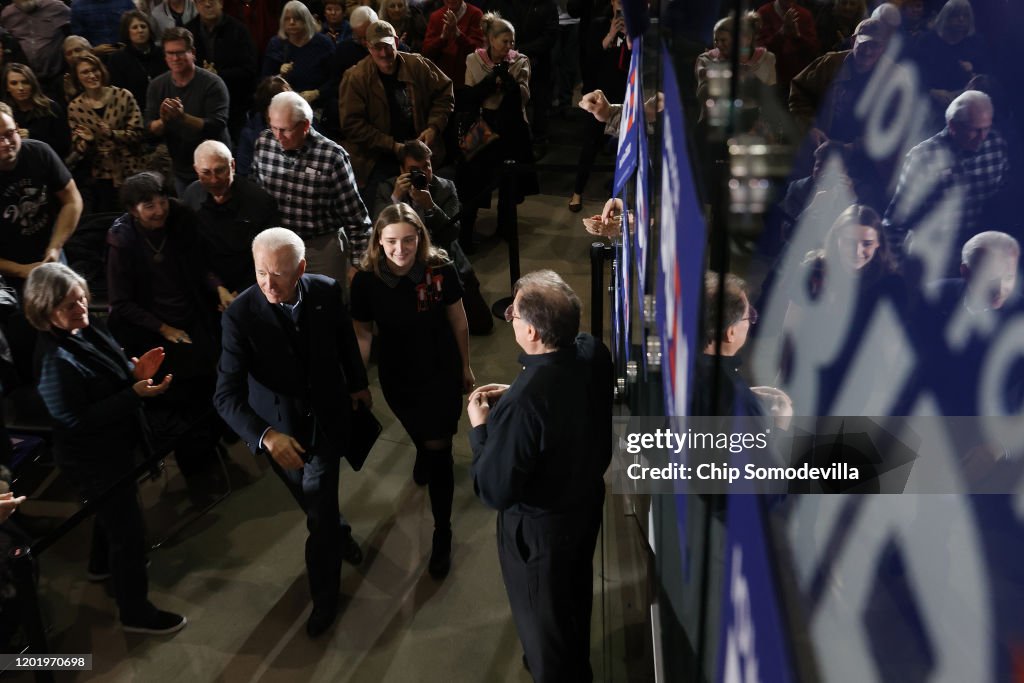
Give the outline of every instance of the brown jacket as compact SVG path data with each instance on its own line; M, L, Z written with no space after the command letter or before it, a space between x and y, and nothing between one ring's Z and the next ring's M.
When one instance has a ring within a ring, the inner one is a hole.
M371 56L367 56L345 73L339 88L339 114L343 137L342 143L349 154L359 186L364 184L375 166L378 157L383 154L392 155L395 141L390 132L391 128L389 104L375 64ZM405 83L412 105L415 130L421 133L429 127L435 128L436 134L432 147L434 167L442 163L444 155L443 133L454 108L453 82L429 60L417 54L397 52L397 78Z

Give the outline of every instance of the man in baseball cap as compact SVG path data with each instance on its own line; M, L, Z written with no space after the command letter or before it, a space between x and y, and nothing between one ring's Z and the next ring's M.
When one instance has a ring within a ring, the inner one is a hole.
M405 141L417 139L431 147L435 159L440 160L444 152L442 135L454 106L453 83L428 59L420 55L397 51L398 38L394 27L387 21L377 20L366 28L366 40L369 56L345 73L340 86L339 108L340 122L359 185L373 194L379 182L399 174L397 154Z

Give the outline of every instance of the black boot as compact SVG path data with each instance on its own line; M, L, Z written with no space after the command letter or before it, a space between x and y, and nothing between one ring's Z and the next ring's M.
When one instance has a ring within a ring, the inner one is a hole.
M435 530L433 535L431 556L428 567L430 575L436 579L442 579L450 572L451 534L451 517L454 488L453 461L450 448L444 451L425 451L425 456L430 462L430 479L428 487Z
M447 530L435 528L432 540L432 551L428 565L428 571L432 578L436 580L441 580L445 578L450 571L451 565L451 551L452 533L449 527Z

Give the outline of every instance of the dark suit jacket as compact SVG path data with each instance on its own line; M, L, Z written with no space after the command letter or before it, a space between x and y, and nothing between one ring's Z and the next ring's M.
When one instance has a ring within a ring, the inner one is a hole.
M295 437L307 448L310 429L309 411L313 414L327 443L316 448L319 453L345 454L351 414L350 393L365 389L368 384L348 310L342 304L340 285L332 279L318 275L303 275L299 283L301 289L300 326L305 328L299 337L309 348L296 350L286 312L274 309L257 286L246 289L229 307L222 317L223 343L214 402L221 416L254 453L259 449L259 442L267 427Z

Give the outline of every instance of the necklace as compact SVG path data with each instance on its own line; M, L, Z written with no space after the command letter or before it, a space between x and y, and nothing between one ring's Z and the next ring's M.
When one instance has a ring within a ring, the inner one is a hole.
M149 238L143 235L143 238L148 247L153 251L153 261L156 263L162 263L165 257L162 253L167 243L167 235L165 234L163 239L158 247L153 245Z

